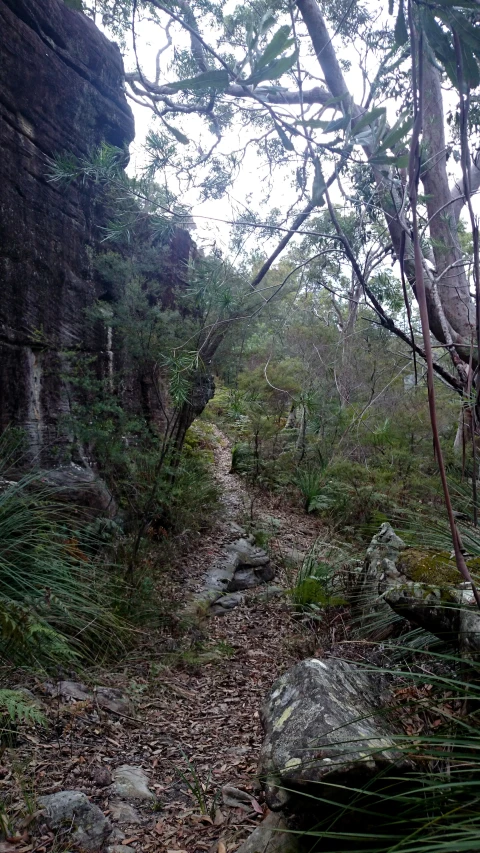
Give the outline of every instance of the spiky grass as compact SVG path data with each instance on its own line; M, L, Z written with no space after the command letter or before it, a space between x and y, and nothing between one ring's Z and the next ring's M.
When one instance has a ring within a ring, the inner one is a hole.
M94 658L121 642L122 626L114 614L115 603L106 568L84 551L77 532L72 530L52 492L38 483L33 475L17 481L3 481L0 494L0 657L15 662L57 662L88 656Z

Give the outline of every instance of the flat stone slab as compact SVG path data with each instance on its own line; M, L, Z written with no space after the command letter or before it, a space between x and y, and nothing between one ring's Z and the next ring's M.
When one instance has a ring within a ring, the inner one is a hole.
M240 565L253 567L265 565L270 559L267 553L262 549L253 545L245 538L241 538L226 547L229 552L238 556Z
M149 800L154 798L154 794L148 787L149 778L144 771L140 767L127 765L123 765L113 770L113 792L118 798L128 800Z
M273 810L280 810L290 800L289 788L304 794L309 786L326 780L342 784L361 785L391 764L396 773L411 765L395 746L395 733L388 728L378 706L374 704L378 689L368 674L356 667L340 660L328 660L308 659L294 666L276 681L261 714L266 734L259 761L259 777L265 788L267 805Z
M225 615L225 613L244 603L245 597L239 592L237 592L218 598L211 607L211 612L215 615Z

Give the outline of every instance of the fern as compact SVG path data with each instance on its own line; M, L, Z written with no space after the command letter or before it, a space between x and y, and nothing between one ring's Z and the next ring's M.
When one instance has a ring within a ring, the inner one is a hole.
M34 702L30 701L27 696L20 691L9 689L0 689L0 745L5 747L14 745L18 724L25 723L44 725L46 724L46 718Z

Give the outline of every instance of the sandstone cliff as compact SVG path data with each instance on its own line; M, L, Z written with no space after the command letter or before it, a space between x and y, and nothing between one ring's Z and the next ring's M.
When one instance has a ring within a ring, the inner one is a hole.
M26 430L31 460L46 466L70 463L78 451L65 426L70 404L70 391L63 377L65 353L72 350L96 353L106 346L84 311L98 297L91 264L97 236L92 193L87 187L71 185L66 190L48 181L47 159L64 151L83 158L104 140L126 150L134 135L133 117L123 91L123 64L118 48L107 40L87 17L66 7L62 0L0 0L0 144L3 152L0 161L0 431L12 423Z

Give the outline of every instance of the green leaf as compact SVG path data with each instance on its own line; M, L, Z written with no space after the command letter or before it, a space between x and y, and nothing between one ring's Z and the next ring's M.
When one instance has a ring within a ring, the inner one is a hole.
M383 107L377 107L368 112L363 114L359 120L356 123L352 129L352 135L357 135L361 130L367 126L372 124L376 119L383 115L386 115L386 109Z
M275 127L285 149L291 151L295 151L294 146L292 142L288 137L283 128L279 125L275 123Z
M436 57L443 66L453 85L458 86L456 70L456 61L455 52L448 36L442 29L432 14L427 8L422 8L422 17L423 27L429 43Z
M182 144L187 145L190 141L188 137L175 127L164 120L163 121L165 126L174 137Z
M347 114L338 119L328 122L324 130L325 134L326 133L334 132L338 130L345 129L350 123L351 119L350 115Z
M461 45L462 59L462 64L464 80L468 87L475 89L480 83L480 74L477 61L473 53L466 45L463 40Z
M406 136L413 126L413 118L401 116L394 126L386 135L383 139L380 147L377 152L378 153L384 152L389 148L393 148L396 144Z
M409 155L405 154L397 157L386 155L376 155L370 158L369 162L373 165L382 166L394 166L398 168L406 168L409 163Z
M266 33L275 22L276 20L275 16L272 10L268 10L264 15L261 20L259 28L259 34L262 35Z
M214 89L223 90L227 88L229 84L229 75L227 70L223 69L214 69L201 73L195 77L173 82L168 84L169 89L176 91L190 91L194 92L209 89Z
M398 46L402 46L409 41L409 35L408 30L406 24L404 10L404 0L400 0L399 8L395 25L394 33L395 41Z
M324 194L326 186L319 158L315 158L314 163L314 167L315 171L312 189L312 202L316 205L321 207L324 203Z
M257 85L264 80L272 80L277 79L290 70L297 60L298 54L298 50L295 50L290 56L286 56L275 60L267 66L263 68L256 69L252 74L245 82L247 85Z
M279 28L257 62L257 67L260 68L267 66L289 46L294 42L289 39L290 33L290 25L285 25Z

